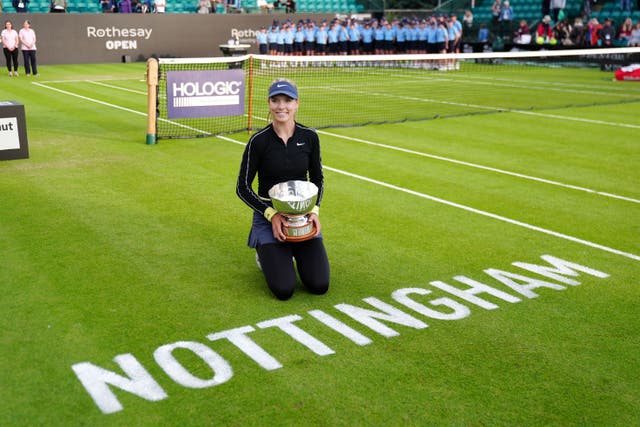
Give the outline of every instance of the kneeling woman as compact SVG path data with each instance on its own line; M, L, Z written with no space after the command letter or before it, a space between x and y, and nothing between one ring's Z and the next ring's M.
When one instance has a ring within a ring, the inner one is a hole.
M269 88L268 101L271 123L251 137L245 149L240 168L236 191L238 195L254 212L248 244L257 251L257 260L264 274L269 288L278 299L287 300L292 296L297 282L296 269L304 286L313 294L325 294L329 286L329 264L320 229L320 223L318 215L324 189L319 140L317 132L296 122L295 118L299 105L297 86L289 80L281 79L273 82ZM310 181L318 187L318 195L316 205L309 217L318 231L318 235L311 239L299 242L286 242L285 218L272 207L268 192L273 185L290 180ZM254 192L251 185L258 174L258 192Z

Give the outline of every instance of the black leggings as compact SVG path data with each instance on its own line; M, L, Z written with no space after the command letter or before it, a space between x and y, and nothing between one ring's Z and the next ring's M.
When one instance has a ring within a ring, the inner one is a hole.
M6 59L7 68L9 72L14 71L18 71L18 49L14 49L13 52L6 48L3 48L5 57ZM13 71L12 68L12 62L13 64Z
M297 281L296 272L292 258L295 258L298 273L302 282L309 292L320 295L328 292L330 271L327 255L322 238L315 238L306 241L293 243L278 243L261 245L256 248L265 277L269 288L276 297L281 300L288 300L293 294Z

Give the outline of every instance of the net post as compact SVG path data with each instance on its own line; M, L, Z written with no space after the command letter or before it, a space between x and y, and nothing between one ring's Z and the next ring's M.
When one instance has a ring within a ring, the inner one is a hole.
M156 125L157 115L157 93L159 70L158 60L155 58L149 58L147 61L147 70L146 77L148 88L148 95L147 106L148 110L146 144L149 145L153 145L157 143L157 129Z
M248 118L247 127L248 133L251 133L252 128L253 106L253 64L254 60L253 56L249 56L249 68L248 91Z

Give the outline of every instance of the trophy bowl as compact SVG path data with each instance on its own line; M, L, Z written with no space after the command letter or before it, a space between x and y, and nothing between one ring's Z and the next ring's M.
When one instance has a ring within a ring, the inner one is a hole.
M301 241L310 239L316 235L317 231L313 223L308 220L308 214L313 208L317 200L318 192L317 186L311 182L298 180L291 180L274 185L268 192L274 208L285 217L287 241Z

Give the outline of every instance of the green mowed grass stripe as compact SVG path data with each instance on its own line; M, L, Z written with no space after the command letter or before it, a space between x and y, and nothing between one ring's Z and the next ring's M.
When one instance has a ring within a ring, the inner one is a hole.
M351 153L343 144L336 152L325 144L325 164L373 179L443 199L584 239L592 239L601 244L613 246L612 241L622 245L621 250L638 251L637 243L633 233L635 229L634 212L638 212L640 207L625 201L614 200L610 201L596 195L583 193L508 176L492 174L481 170L466 168L395 152L382 154L379 150L361 146ZM431 202L415 198L415 210L439 209ZM395 202L397 194L391 193L387 203L391 204ZM603 221L605 215L609 220Z
M638 156L633 137L634 131L630 129L585 124L580 130L572 129L560 121L545 122L545 130L540 130L539 121L522 116L502 115L494 116L470 117L424 122L412 122L399 125L375 126L364 128L340 129L332 132L373 142L396 146L420 152L561 182L636 198L640 197L635 177L635 166ZM593 162L594 157L601 161ZM356 142L347 144L357 146Z

